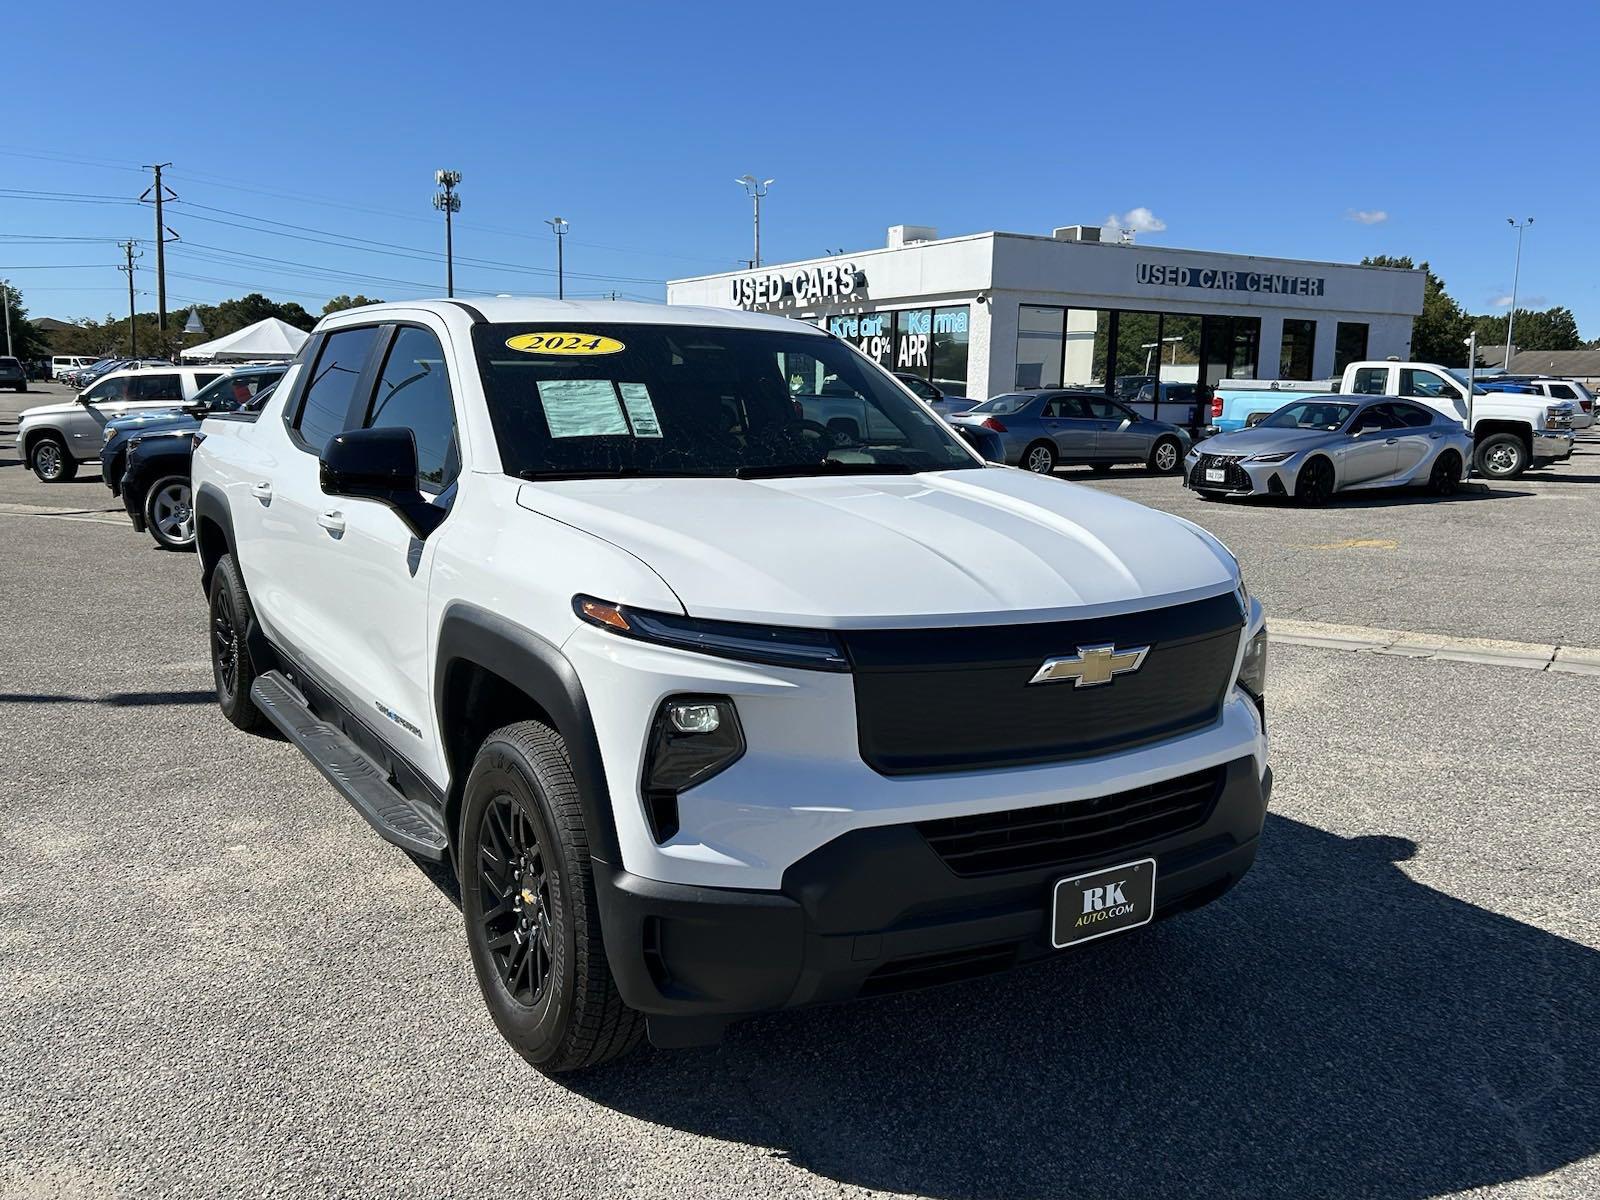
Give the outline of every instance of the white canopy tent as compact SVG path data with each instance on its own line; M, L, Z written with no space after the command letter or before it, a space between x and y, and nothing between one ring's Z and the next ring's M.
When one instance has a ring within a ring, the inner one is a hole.
M183 350L180 357L189 361L289 360L293 358L307 339L309 334L277 318L271 317L211 341Z

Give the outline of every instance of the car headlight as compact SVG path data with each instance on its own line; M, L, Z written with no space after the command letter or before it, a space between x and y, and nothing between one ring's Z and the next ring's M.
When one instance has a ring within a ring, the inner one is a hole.
M1268 629L1264 626L1252 637L1246 646L1237 680L1239 687L1248 694L1260 710L1264 721L1265 717L1264 703L1267 674Z
M822 671L847 672L850 664L838 639L827 631L700 619L633 608L580 594L573 598L574 612L584 622L620 636L725 658Z
M116 436L116 430L108 427L104 431L104 441L108 443Z
M1292 457L1294 452L1270 452L1250 456L1247 461L1263 463L1273 463L1282 462Z

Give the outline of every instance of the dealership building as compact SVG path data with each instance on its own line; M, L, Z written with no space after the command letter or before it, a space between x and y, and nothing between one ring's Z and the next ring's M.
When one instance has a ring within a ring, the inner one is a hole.
M669 282L668 303L734 307L786 315L826 327L893 371L916 373L949 393L984 398L1015 389L1077 385L1116 390L1127 397L1149 382L1213 386L1229 378L1321 379L1335 375L1351 360L1409 356L1412 321L1423 309L1423 271L1215 253L1101 241L1098 227L1068 226L1046 236L991 232L944 238L928 227L894 226L885 248Z

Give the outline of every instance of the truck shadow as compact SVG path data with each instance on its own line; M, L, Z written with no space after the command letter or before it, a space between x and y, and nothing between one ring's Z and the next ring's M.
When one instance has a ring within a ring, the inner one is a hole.
M1413 882L1399 866L1416 848L1401 838L1344 838L1274 814L1255 871L1214 906L1126 939L1113 939L1021 974L926 993L770 1017L735 1028L718 1050L643 1054L562 1082L598 1103L653 1122L721 1139L775 1148L795 1164L840 1183L941 1197L1434 1196L1538 1175L1600 1151L1600 952Z

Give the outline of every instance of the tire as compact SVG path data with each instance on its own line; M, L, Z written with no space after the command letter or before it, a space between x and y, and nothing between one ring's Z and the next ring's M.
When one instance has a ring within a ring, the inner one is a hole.
M1330 499L1334 491L1335 480L1332 463L1326 457L1314 456L1301 467L1296 479L1294 492L1295 500L1307 506L1314 507L1323 505Z
M463 914L472 962L487 1008L499 1031L519 1054L542 1073L555 1074L590 1067L632 1051L645 1034L644 1016L624 1005L606 961L585 826L565 742L550 726L526 720L492 732L479 749L465 787L460 844Z
M195 542L194 522L190 479L186 476L171 475L157 479L146 491L143 507L145 526L158 544L168 550L192 550Z
M1476 447L1474 466L1478 473L1490 479L1514 479L1520 477L1529 466L1529 453L1520 436L1509 432L1493 433Z
M247 732L260 731L267 723L249 695L256 673L244 638L251 618L250 602L241 576L231 553L221 558L214 569L209 604L209 628L214 681L219 705L225 717L236 727Z
M1437 496L1451 496L1457 491L1462 475L1462 463L1459 455L1452 451L1447 451L1437 458L1431 470L1428 482L1428 491Z
M1029 445L1022 454L1020 464L1024 469L1037 474L1048 475L1054 472L1057 464L1057 455L1054 447L1049 442L1039 441Z
M39 479L48 483L69 481L76 476L78 465L67 450L64 442L57 434L47 433L39 436L32 444L28 453L29 465Z
M1182 460L1182 449L1178 439L1170 437L1163 437L1158 439L1152 448L1146 467L1153 473L1165 475L1174 473L1180 469Z

